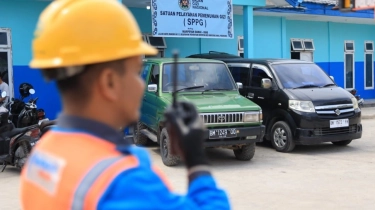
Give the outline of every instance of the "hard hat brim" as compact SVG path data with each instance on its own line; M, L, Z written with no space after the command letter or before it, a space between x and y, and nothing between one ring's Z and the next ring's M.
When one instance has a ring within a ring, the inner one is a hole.
M80 63L74 62L76 63L71 63L59 57L55 57L54 59L34 59L29 63L30 68L37 69L45 69L65 67L72 66L92 64L96 63L103 62L125 58L129 58L134 56L149 55L156 55L158 52L158 50L149 44L142 41L138 46L130 51L129 50L124 48L124 51L115 52L111 55L111 59L104 57L106 56L101 56L101 58L95 57L97 58L91 59L82 59Z
M152 46L144 42L141 42L140 51L141 49L140 55L156 55L158 52L158 50Z

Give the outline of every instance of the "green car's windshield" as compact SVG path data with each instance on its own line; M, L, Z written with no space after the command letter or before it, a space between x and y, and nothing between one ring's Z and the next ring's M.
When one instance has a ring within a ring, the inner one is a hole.
M180 63L176 65L178 66L177 90L192 87L201 86L203 87L198 88L187 89L183 91L199 92L207 90L236 90L236 87L232 78L227 68L224 64L216 63ZM173 64L164 64L162 72L162 92L173 92L173 74L172 72Z

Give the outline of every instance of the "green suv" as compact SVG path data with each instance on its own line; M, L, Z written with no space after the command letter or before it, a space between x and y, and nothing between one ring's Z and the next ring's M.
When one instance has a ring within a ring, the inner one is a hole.
M196 106L200 116L206 127L205 138L205 148L224 148L233 149L235 157L239 160L249 160L253 158L255 151L255 143L262 141L264 134L265 128L262 124L262 111L260 107L253 102L240 95L238 89L243 87L241 83L235 83L233 78L224 62L206 59L183 58L178 61L177 96L178 100L191 102ZM172 166L178 164L180 158L170 154L169 140L164 121L164 112L167 106L172 103L172 93L173 91L172 74L173 59L169 58L155 58L144 60L144 65L141 77L145 80L147 86L142 103L140 121L135 125L133 135L135 144L139 146L144 146L148 140L152 140L160 145L160 150L163 162L166 166Z

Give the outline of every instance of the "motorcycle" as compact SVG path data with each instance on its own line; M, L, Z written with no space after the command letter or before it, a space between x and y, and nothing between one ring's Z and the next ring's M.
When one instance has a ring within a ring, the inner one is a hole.
M364 99L359 97L361 96L360 95L356 95L357 94L357 90L355 89L353 89L349 91L353 96L355 96L356 100L357 98L359 108L362 108L364 105Z
M58 121L55 120L48 120L44 121L41 121L39 124L40 133L40 137L44 135L45 133L51 129L56 126L56 122Z
M31 99L26 103L23 102L24 99L29 96L35 94L35 89L33 89L32 85L31 85L27 83L22 83L19 88L19 90L21 97L20 99L12 99L12 102L10 108L11 115L11 119L14 125L18 128L20 128L36 124L50 119L46 118L45 113L43 109L37 109L37 107L36 103L38 99L38 97L34 98L36 99Z
M9 122L9 112L5 105L0 107L0 163L3 165L2 172L4 171L7 165L11 165L17 167L18 169L22 169L30 153L32 148L36 143L39 139L41 134L38 123L34 125L21 128L16 128L10 120ZM6 96L6 92L2 92L0 96L4 97Z

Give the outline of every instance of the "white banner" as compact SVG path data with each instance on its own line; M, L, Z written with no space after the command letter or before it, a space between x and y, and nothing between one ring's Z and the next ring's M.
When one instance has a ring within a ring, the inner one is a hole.
M233 11L232 0L151 0L152 2L151 6L152 18L152 36L171 37L219 38L228 39L233 39Z

